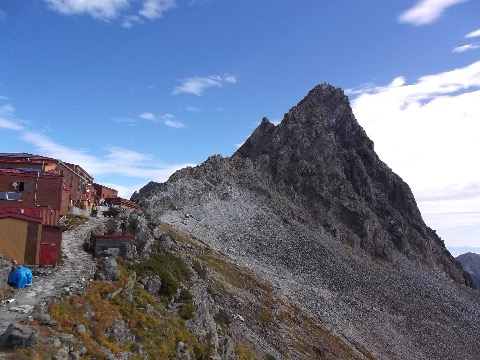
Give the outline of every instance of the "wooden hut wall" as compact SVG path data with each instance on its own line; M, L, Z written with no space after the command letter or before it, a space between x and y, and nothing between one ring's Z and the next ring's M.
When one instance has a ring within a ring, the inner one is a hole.
M41 224L13 218L0 218L0 251L4 254L4 258L8 260L15 259L19 264L32 265L38 265L40 246L40 235L42 228Z

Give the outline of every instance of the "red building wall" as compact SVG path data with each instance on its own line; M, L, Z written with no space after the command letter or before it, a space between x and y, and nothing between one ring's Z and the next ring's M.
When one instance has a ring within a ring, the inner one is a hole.
M0 193L7 193L14 196L15 192L19 198L18 200L0 200L0 207L19 208L46 208L52 210L59 210L61 205L61 193L63 181L62 176L48 173L40 173L24 172L20 170L7 169L7 170L0 169Z
M105 186L97 183L94 183L93 185L96 191L96 193L98 200L109 198L114 198L118 196L118 191L114 189Z

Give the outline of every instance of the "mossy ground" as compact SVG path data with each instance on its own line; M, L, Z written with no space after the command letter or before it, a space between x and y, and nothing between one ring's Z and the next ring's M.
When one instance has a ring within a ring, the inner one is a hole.
M171 254L165 257L158 257L159 254L151 254L146 260L133 267L127 266L123 261L119 261L121 280L112 282L92 281L83 295L71 296L60 301L51 303L48 312L58 324L55 331L65 333L70 333L79 338L88 353L81 359L107 359L105 348L115 355L130 351L130 359L143 359L145 355L149 359L167 359L175 356L178 342L186 343L195 359L207 359L210 355L210 348L197 340L187 327L184 320L191 318L195 309L192 303L192 296L187 290L183 290L178 300L182 303L179 317L166 311L166 303L172 294L162 297L151 295L142 288L136 278L144 275L143 271L163 274L168 273L177 286L185 280L189 273L185 263ZM50 359L56 350L50 345L38 345L31 349L18 349L10 354L11 359ZM131 341L120 342L107 330L112 328L117 321L126 324ZM41 343L50 336L54 336L54 332L48 334L48 328L42 327ZM77 330L79 325L84 325L86 332L80 334Z
M71 229L79 226L89 221L89 217L82 215L67 214L66 216L66 220L64 224L64 228L67 229Z

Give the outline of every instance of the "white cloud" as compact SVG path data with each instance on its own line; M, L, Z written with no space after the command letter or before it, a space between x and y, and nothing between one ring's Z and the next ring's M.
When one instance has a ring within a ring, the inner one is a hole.
M201 110L201 108L193 106L186 106L185 109L186 110L190 112L200 112Z
M419 26L423 25L427 25L432 23L436 21L442 14L447 8L464 2L468 0L420 0L417 4L408 10L402 13L399 17L400 22L408 23Z
M159 18L163 16L164 12L176 7L176 3L175 0L145 0L142 8L139 12L139 14L151 20Z
M50 7L52 9L63 14L67 15L88 14L95 18L106 20L116 18L120 12L129 6L129 0L45 0Z
M480 44L476 43L472 43L474 44L468 44L454 48L452 51L452 52L456 52L459 53L480 48Z
M121 26L125 28L130 28L134 26L135 25L143 23L143 22L139 16L135 15L128 15L127 17L126 15L122 21Z
M187 93L192 94L199 96L203 94L208 88L213 87L222 87L224 83L233 84L237 82L236 78L234 76L227 74L223 76L214 75L206 77L202 77L196 76L192 78L187 78L182 80L180 85L175 88L172 93L175 94Z
M23 122L15 118L14 115L15 109L11 104L8 104L0 106L0 129L14 130L19 131L24 129ZM2 97L2 99L6 100L6 97Z
M150 112L147 112L143 113L139 116L141 119L154 121L156 118L154 114Z
M223 80L226 83L231 83L233 84L237 82L237 80L234 76L226 74Z
M480 36L480 29L476 30L467 34L465 37L467 38L478 37Z
M127 125L132 127L136 125L139 121L139 119L138 118L122 117L112 117L111 119L116 122L123 123L127 124Z
M34 153L71 163L78 164L94 177L101 177L108 176L112 178L120 177L142 179L144 184L150 181L164 182L177 170L190 166L196 166L192 163L168 164L154 159L152 155L118 147L108 147L102 150L106 153L101 156L93 156L86 150L76 149L57 143L45 134L29 130L31 126L25 126L26 122L15 118L15 108L10 104L0 106L0 132L4 130L13 131L17 133L22 141L32 146ZM110 183L105 185L119 190L120 196L128 198L134 191L139 189L142 185L135 187L127 187L116 184ZM183 127L182 123L174 119L173 115L167 114L161 117L166 126ZM148 113L144 113L145 117L149 117Z
M437 222L427 224L434 228L442 228L464 224L480 224L480 187L472 184L480 184L480 168L477 164L480 151L480 106L480 61L465 67L442 73L420 77L411 84L401 77L395 79L388 85L369 88L360 92L352 101L352 108L356 117L369 136L374 142L376 151L380 158L409 184L417 199L424 218ZM449 218L448 214L456 214Z
M182 121L176 120L174 116L170 114L166 114L162 116L163 120L163 123L167 126L175 128L182 128L186 126L181 122Z
M165 114L157 116L154 114L150 112L144 112L146 113L142 113L139 117L144 120L151 121L157 123L161 123L169 127L178 128L182 128L186 126L180 121L175 119L175 116L171 114Z
M84 14L89 15L98 20L111 21L119 19L122 27L126 28L130 28L136 25L143 23L143 19L155 20L161 18L165 12L176 7L176 1L174 0L78 0L44 0L51 9L65 15L79 15Z

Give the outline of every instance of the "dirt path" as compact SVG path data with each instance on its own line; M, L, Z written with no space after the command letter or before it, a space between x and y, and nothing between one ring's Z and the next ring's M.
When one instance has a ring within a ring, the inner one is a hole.
M60 297L66 294L70 294L84 288L87 282L93 278L95 268L94 261L91 255L85 252L82 247L84 240L89 238L92 230L94 229L98 230L104 227L108 219L100 217L98 218L92 218L86 223L72 230L63 233L62 238L62 252L65 262L63 265L57 267L51 275L40 277L34 277L32 286L21 289L15 289L14 293L8 301L4 301L0 306L0 334L3 334L11 322L17 322L26 319L32 312L35 306L52 297Z

